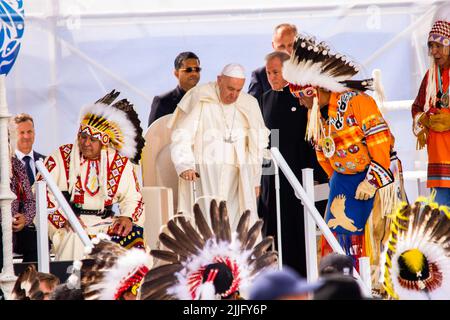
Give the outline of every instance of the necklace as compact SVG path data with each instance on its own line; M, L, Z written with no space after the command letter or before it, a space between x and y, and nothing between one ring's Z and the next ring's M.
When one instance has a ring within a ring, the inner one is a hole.
M335 144L333 139L331 136L331 124L329 124L328 131L328 135L325 134L325 130L323 126L322 119L320 119L320 124L323 137L321 140L321 146L324 154L326 158L330 158L334 155L335 151Z
M445 94L442 86L442 80L439 66L438 69L438 78L439 92L438 97L439 99L438 104L443 108L448 108L449 106L449 97L450 85L448 86L447 91Z
M223 138L224 142L229 143L233 143L237 140L232 138L232 131L234 126L236 113L236 107L234 107L234 111L233 116L231 128L228 127L227 121L225 115L225 113L223 109L223 105L221 104L222 113L224 121L226 128L229 131L228 138L225 132L225 137Z
M225 125L226 128L225 135L222 140L226 143L230 143L231 144L235 142L236 142L237 139L233 139L232 136L232 131L234 127L235 120L236 114L236 106L234 106L234 111L232 121L231 128L229 128L225 114L224 107L222 102L220 98L220 94L218 91L217 94L219 101L220 106L222 113L223 118ZM227 131L229 132L227 137Z

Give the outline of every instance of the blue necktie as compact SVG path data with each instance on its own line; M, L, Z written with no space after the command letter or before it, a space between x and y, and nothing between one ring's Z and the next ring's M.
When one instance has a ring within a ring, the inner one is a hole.
M32 186L35 180L34 175L32 169L30 165L30 161L33 159L29 156L25 156L24 158L23 156L23 161L25 162L25 166L28 178L30 182L31 187Z

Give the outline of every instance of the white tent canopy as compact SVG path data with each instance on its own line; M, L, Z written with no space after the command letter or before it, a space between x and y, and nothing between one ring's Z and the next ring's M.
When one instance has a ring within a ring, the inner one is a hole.
M47 155L60 144L73 142L77 131L79 111L83 105L90 103L114 88L136 105L145 131L153 96L171 90L177 84L172 72L174 56L183 51L193 51L200 57L202 69L201 82L212 81L226 63L237 62L245 66L248 80L252 70L263 65L265 55L271 51L271 37L274 25L284 22L295 23L300 30L329 42L338 51L345 53L364 66L359 77L370 77L373 68L381 68L387 100L413 100L428 63L426 41L435 7L445 1L277 1L269 0L247 1L180 1L102 0L90 1L24 0L25 12L25 31L19 56L7 82L7 98L11 113L27 112L34 116L37 133L35 149ZM426 156L415 151L415 139L411 132L411 117L408 108L390 112L386 115L396 138L397 148L406 169L424 168Z

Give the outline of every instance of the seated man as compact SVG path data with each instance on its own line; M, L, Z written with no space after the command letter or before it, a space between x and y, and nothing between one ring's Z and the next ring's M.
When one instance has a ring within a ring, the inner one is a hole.
M113 91L94 104L82 109L79 128L76 143L61 146L45 160L45 164L57 185L70 203L81 223L91 237L100 232L107 232L111 235L113 240L126 247L143 247L143 238L142 226L144 218L144 207L139 185L132 163L138 163L144 143L140 122L131 104L125 99L112 104L119 94ZM52 194L48 193L49 222L49 232L57 260L73 260L82 258L84 247L80 239L71 229L64 214L57 204ZM112 209L112 204L118 204L120 213L115 217ZM43 178L38 174L38 180Z

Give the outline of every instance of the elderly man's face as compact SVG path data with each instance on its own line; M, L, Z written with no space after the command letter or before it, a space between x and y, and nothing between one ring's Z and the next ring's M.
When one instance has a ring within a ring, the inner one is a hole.
M78 134L78 145L84 158L88 159L89 160L95 160L100 158L101 148L102 150L102 144L100 140L96 139L85 133L80 133L82 134Z
M444 55L444 47L441 43L435 42L429 42L428 45L430 52L430 53L433 57L436 64L440 67L450 67L450 56L448 53Z
M225 104L232 104L237 100L240 93L245 83L245 79L235 78L223 75L219 75L217 79L220 95L221 102Z
M281 90L286 86L287 82L287 81L283 79L282 72L283 63L280 59L276 57L266 62L266 71L268 79L268 81L273 91L274 90Z
M27 154L31 151L35 140L35 132L34 127L32 122L28 120L20 123L16 125L17 131L17 149L22 152L22 153Z

